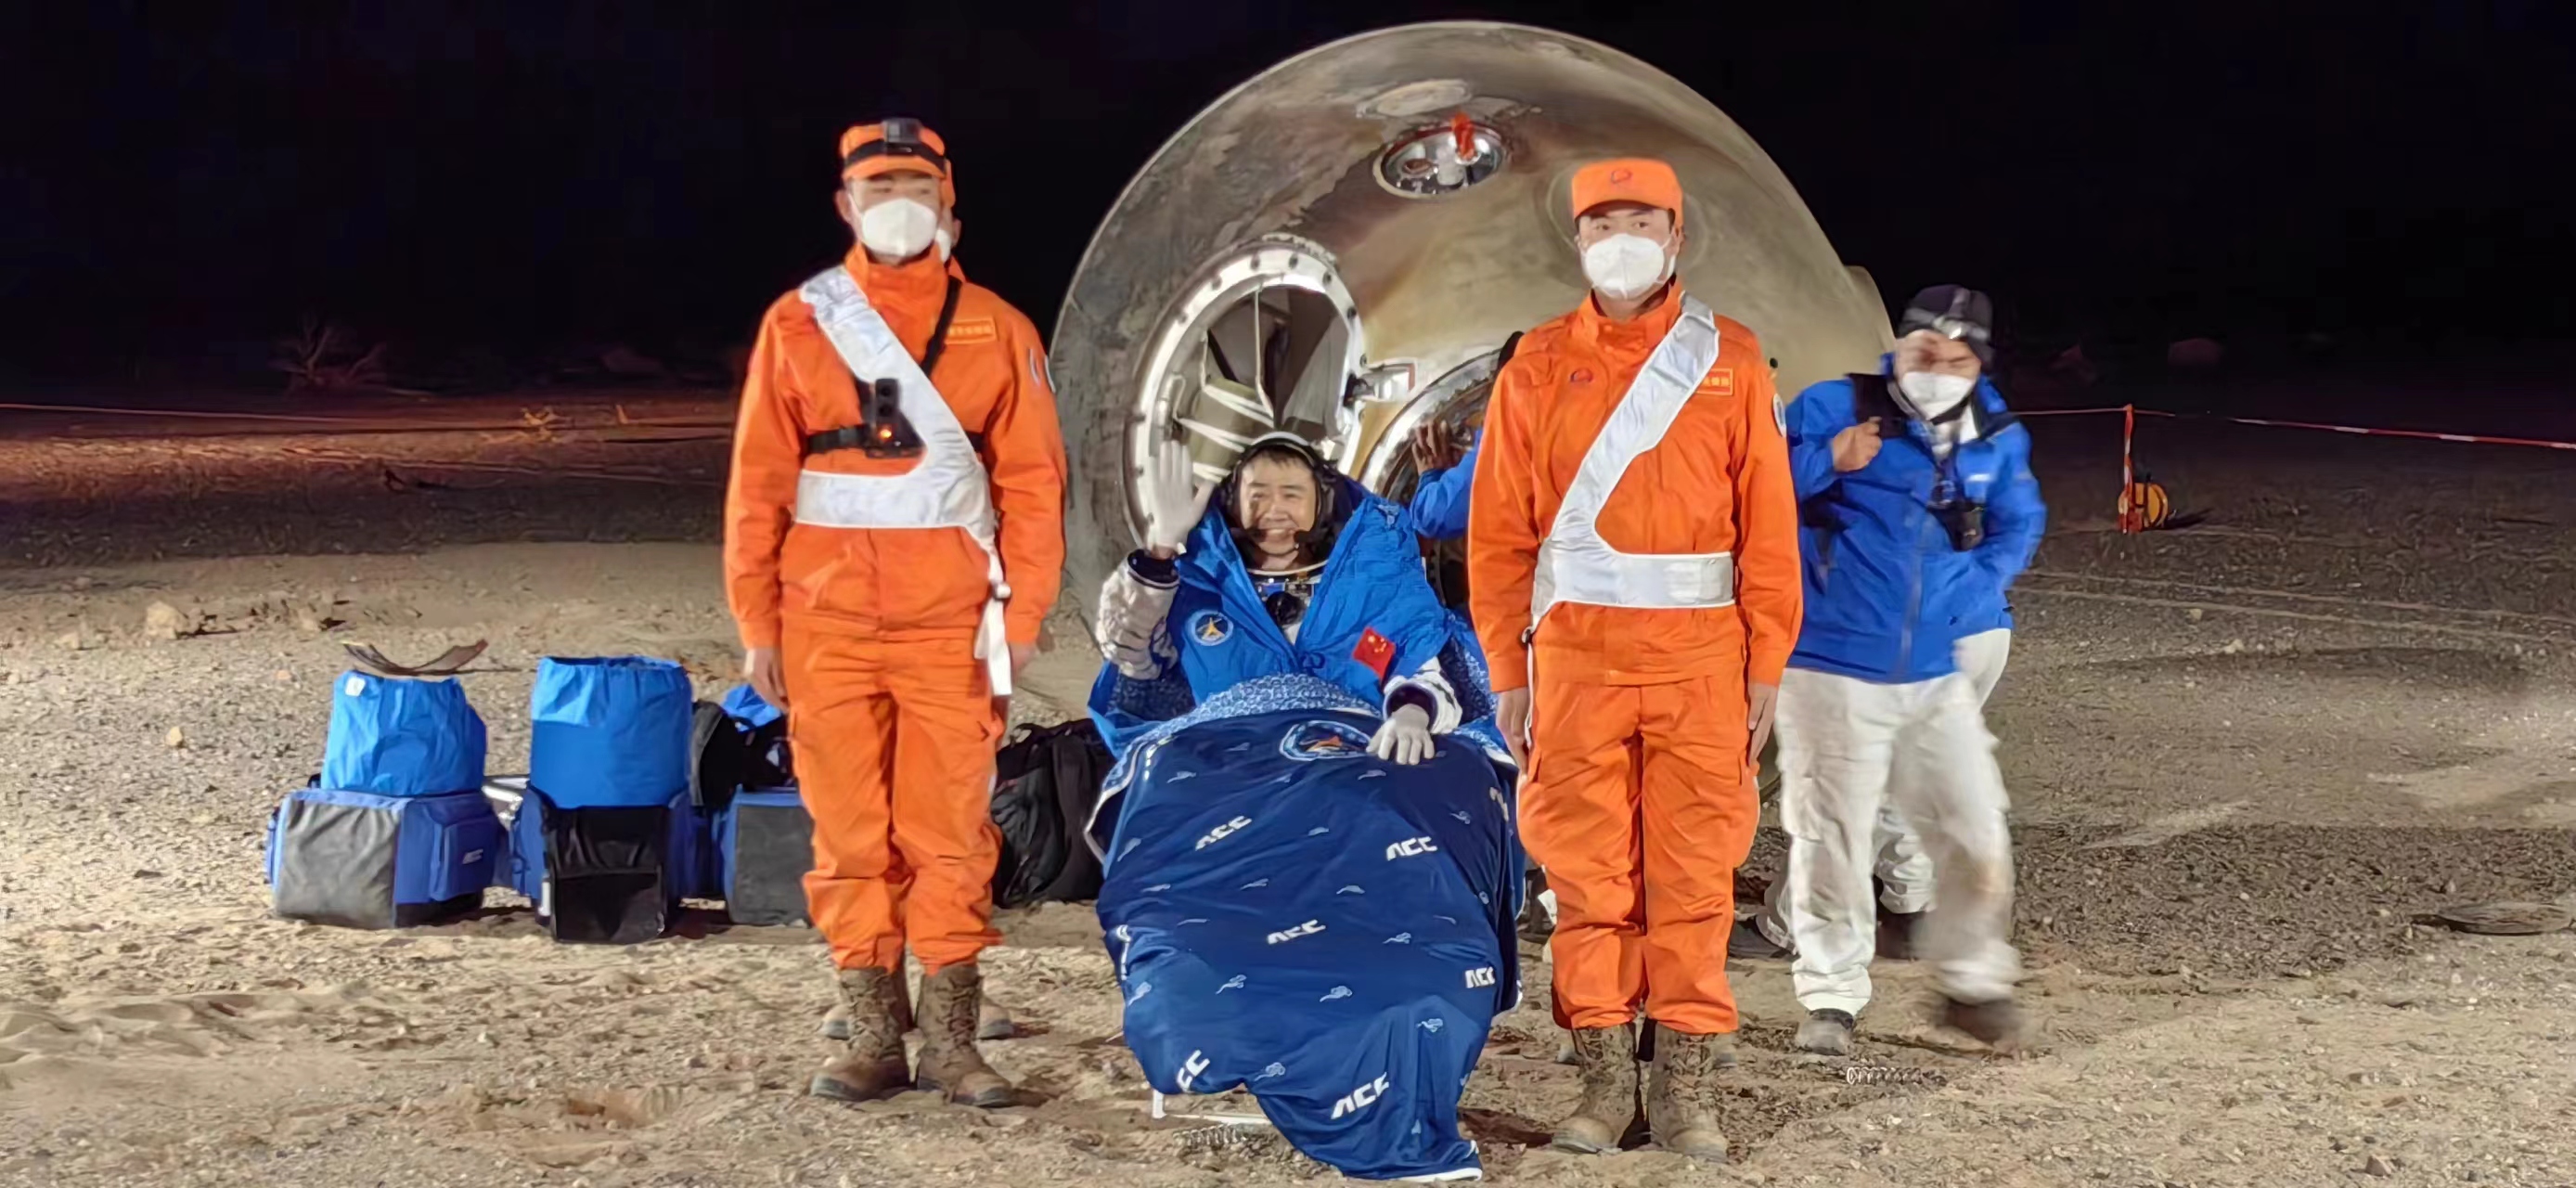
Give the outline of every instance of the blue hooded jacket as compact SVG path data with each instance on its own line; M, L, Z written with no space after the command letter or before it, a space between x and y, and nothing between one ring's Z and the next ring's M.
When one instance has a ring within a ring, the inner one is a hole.
M1174 562L1178 584L1164 625L1192 700L1199 703L1256 678L1287 673L1315 675L1374 706L1386 704L1388 682L1435 664L1451 640L1451 620L1424 575L1415 527L1402 508L1337 475L1337 534L1292 643L1261 603L1222 509L1211 506ZM1090 706L1114 753L1147 723L1112 703L1110 696L1120 677L1114 665L1104 667ZM1365 646L1372 631L1384 645Z
M1967 635L2012 625L2006 591L2030 562L2045 529L2045 508L2029 465L2030 438L1991 383L1981 378L1970 397L1981 429L1977 439L1959 445L1946 463L1936 463L1927 427L1909 418L1907 435L1886 439L1874 460L1858 471L1840 475L1832 465L1832 440L1857 422L1855 387L1847 377L1808 387L1786 410L1793 473L1802 511L1803 628L1790 665L1881 683L1911 683L1955 672L1954 644ZM1973 551L1957 551L1929 505L1936 476L1947 469L1966 499L1983 503L1985 538ZM1882 357L1881 375L1892 373L1892 359Z

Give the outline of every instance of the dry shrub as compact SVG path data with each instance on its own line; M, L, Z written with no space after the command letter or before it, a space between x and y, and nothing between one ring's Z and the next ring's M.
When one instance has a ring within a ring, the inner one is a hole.
M303 319L299 333L277 340L278 353L271 366L289 375L287 390L291 393L334 393L384 390L388 385L383 359L387 345L380 342L360 350L340 326L309 315Z

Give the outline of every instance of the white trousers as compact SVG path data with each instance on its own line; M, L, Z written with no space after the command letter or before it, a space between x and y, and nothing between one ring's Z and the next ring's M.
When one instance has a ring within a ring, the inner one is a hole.
M1899 794L1890 794L1880 809L1873 836L1876 853L1872 874L1881 886L1880 903L1890 913L1913 914L1929 910L1934 890L1933 866L1919 836L1896 809ZM1981 707L1989 698L2007 663L2012 632L2005 627L1966 637L1956 643L1954 653L1958 671L1969 678ZM1794 948L1794 937L1784 904L1787 881L1785 877L1768 885L1760 911L1754 917L1755 928L1769 941L1784 948Z
M1793 668L1783 676L1778 711L1782 825L1789 836L1788 915L1797 953L1792 969L1794 990L1803 1008L1859 1013L1870 1000L1877 917L1870 886L1883 810L1893 803L1901 825L1913 825L1932 870L1932 901L1916 936L1916 948L1942 993L1960 1001L1981 1002L2010 997L2019 975L2018 957L2009 940L2014 882L2005 789L1982 712L1984 685L1964 670L1935 680L1893 685Z

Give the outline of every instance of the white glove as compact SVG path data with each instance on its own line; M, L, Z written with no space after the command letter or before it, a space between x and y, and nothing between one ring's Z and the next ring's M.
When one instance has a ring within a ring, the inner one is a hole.
M1155 647L1178 587L1155 587L1137 579L1123 563L1114 570L1102 589L1096 626L1096 639L1104 657L1124 675L1137 680L1155 680L1164 668L1158 653L1169 649Z
M1160 442L1148 477L1150 486L1145 503L1147 547L1164 555L1176 553L1203 516L1214 486L1198 482L1186 443L1177 439Z
M1370 743L1370 751L1375 757L1402 765L1416 765L1432 755L1436 746L1428 715L1420 706L1407 704L1389 715Z

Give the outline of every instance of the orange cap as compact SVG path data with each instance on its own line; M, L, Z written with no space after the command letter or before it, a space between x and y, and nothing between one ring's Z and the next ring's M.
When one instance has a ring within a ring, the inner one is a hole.
M844 182L899 171L921 172L940 178L943 199L954 205L953 168L946 155L944 139L914 119L892 118L881 121L856 125L846 129L839 140Z
M1603 160L1582 166L1574 175L1571 187L1572 212L1578 219L1589 210L1607 203L1628 202L1672 211L1677 228L1682 220L1683 191L1676 172L1666 162L1645 158Z

